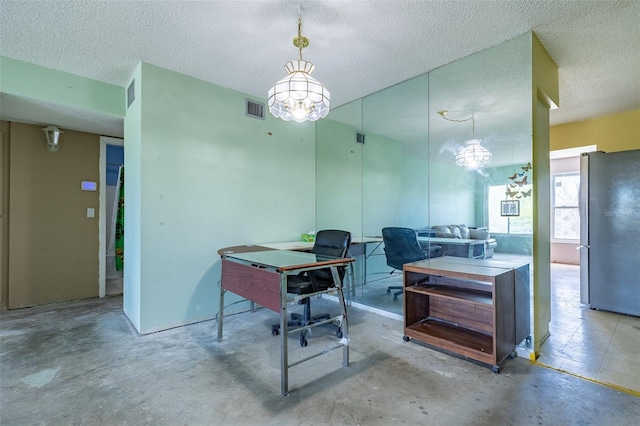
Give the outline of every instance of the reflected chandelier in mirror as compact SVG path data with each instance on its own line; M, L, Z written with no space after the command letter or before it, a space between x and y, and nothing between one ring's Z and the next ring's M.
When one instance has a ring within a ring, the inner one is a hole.
M472 121L472 138L466 141L466 145L457 152L455 156L456 161L456 165L472 170L478 169L491 162L492 154L489 150L480 145L481 140L474 138L475 134L475 118L473 112L469 118L459 120L447 118L448 110L442 110L437 113L448 121L457 122L461 122Z

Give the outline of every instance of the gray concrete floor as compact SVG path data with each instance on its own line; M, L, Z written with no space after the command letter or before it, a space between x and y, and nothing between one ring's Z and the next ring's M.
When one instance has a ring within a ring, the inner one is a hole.
M550 335L540 349L538 363L595 381L620 387L640 394L640 317L590 309L588 305L580 304L580 265L571 265L551 263L551 312ZM387 286L402 286L402 277L401 273L379 273L370 275L365 286L357 285L354 298L355 302L402 316L403 312L403 295L394 300L392 295L386 293ZM520 261L531 258L496 253L494 259Z
M290 396L280 397L279 338L271 336L269 326L278 320L277 315L264 309L226 317L223 343L216 342L216 322L209 321L141 337L136 334L122 312L122 297L110 297L7 312L0 314L0 425L90 425L109 424L192 425L341 425L345 424L378 425L403 424L408 425L590 425L634 425L640 417L640 397L533 364L522 358L506 360L499 375L488 368L402 339L402 322L350 307L351 366L342 368L340 349L290 369ZM330 330L315 330L307 348L298 347L297 336L290 336L291 361L327 344L336 337ZM332 301L313 299L314 311L336 308Z

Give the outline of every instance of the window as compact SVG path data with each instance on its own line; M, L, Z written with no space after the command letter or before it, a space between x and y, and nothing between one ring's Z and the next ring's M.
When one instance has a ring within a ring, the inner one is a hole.
M580 177L579 173L552 174L552 192L551 197L552 203L552 239L557 240L571 240L575 241L579 240L580 234L580 221L578 200L579 200Z
M488 206L489 228L491 233L527 234L531 234L533 229L533 220L532 185L528 184L518 188L517 194L513 197L508 197L506 192L511 190L508 185L496 185L488 187ZM519 216L503 216L501 209L501 202L507 200L512 201L519 200Z

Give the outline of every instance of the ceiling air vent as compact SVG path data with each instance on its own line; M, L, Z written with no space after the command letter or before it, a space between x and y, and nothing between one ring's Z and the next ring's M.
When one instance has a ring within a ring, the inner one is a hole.
M360 132L356 132L356 142L359 143L364 144L365 142L365 134Z
M265 108L265 104L261 103L248 99L246 99L246 103L245 114L247 116L264 120L265 119L264 114Z
M135 85L135 80L132 80L132 81L127 90L127 108L130 107L133 102L135 98L135 88L134 83Z

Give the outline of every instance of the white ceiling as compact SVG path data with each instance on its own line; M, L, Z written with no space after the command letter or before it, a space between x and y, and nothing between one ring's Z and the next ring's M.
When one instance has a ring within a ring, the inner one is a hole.
M411 1L407 0L375 1L317 0L229 1L23 1L0 0L0 53L5 56L125 87L138 61L144 61L262 98L273 84L285 75L284 64L298 55L291 41L297 30L297 4L302 6L303 34L311 40L302 55L316 65L315 77L330 89L333 108L533 30L559 67L560 85L560 108L551 112L551 124L570 122L640 108L640 1L571 0L537 1L513 0L474 1ZM0 114L3 119L44 124L114 136L123 136L121 119L4 94L0 98Z

